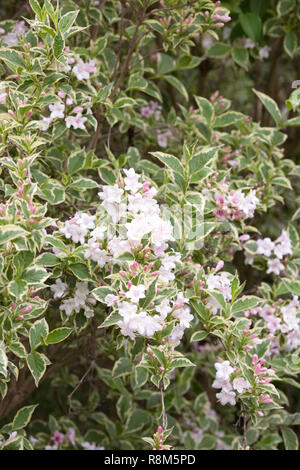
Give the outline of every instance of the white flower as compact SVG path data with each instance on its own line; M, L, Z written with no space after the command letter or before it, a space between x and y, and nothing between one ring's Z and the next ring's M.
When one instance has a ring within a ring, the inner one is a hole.
M64 310L66 315L69 316L70 316L75 309L76 307L74 299L70 298L72 299L67 299L63 301L59 308L60 310Z
M220 378L229 379L234 370L231 366L229 361L227 360L221 363L215 363L215 367L217 371L216 376L218 378Z
M226 389L222 389L221 392L217 393L216 396L220 401L222 405L226 405L228 403L232 405L233 407L236 403L235 397L235 393L232 391L227 391Z
M64 294L66 291L68 287L67 284L64 283L60 280L62 279L57 279L55 283L56 284L51 285L50 288L54 294L53 298L61 298Z
M91 443L87 442L82 442L82 447L86 450L104 450L104 448L103 446L99 446L94 442Z
M277 275L279 275L282 270L284 270L284 266L280 261L279 259L275 258L276 259L272 259L268 260L267 265L268 263L268 268L267 273L273 273Z
M160 315L161 319L165 320L168 314L172 311L172 307L171 307L168 299L166 298L164 298L160 305L156 307L156 311L161 314Z
M65 106L64 104L58 101L53 104L51 104L49 105L49 109L51 112L50 116L51 120L55 119L56 118L64 118L64 114Z
M99 197L105 202L110 204L115 203L120 203L124 191L116 184L112 186L103 186L103 191L98 193Z
M145 298L145 293L146 288L145 286L140 284L136 286L134 285L131 286L129 291L125 293L126 298L129 298L132 302L137 303L138 303L140 299Z
M70 128L71 126L75 129L78 129L85 130L86 128L84 124L87 120L87 118L82 116L82 115L83 114L79 113L74 116L67 116L65 120L67 128Z
M114 237L109 241L108 246L109 250L115 258L119 257L120 255L126 251L130 251L131 250L131 246L128 240L124 240L119 237Z
M250 383L246 380L243 378L235 378L232 384L234 389L237 390L238 393L242 393L245 390L249 390L251 387Z
M110 307L114 305L118 300L118 296L111 294L107 294L105 298L104 297L104 302Z
M125 301L122 302L118 303L119 313L124 319L128 319L132 317L136 314L137 310L137 306Z
M267 257L271 256L271 254L275 246L275 245L271 240L271 239L267 237L268 238L261 239L257 241L257 249L256 253L259 254L265 255Z
M272 47L266 46L265 46L259 49L259 55L261 59L268 59L270 54L271 48Z
M53 118L49 117L42 116L42 121L40 121L41 130L46 131L49 127L52 121L52 119Z
M126 175L125 179L124 177L125 186L125 190L135 193L142 187L142 183L139 182L140 175L136 174L133 168L128 169L130 170L126 170L125 168L124 172Z
M230 391L232 390L232 386L228 378L216 378L212 385L212 387L216 388L220 388L226 390L226 391Z
M246 38L244 42L244 47L247 49L253 49L255 46L255 42L253 42L253 40L249 38Z
M76 76L78 80L80 80L89 79L91 73L96 73L97 71L96 67L95 66L96 61L94 60L89 60L89 62L88 63L84 63L82 59L79 59L78 63L73 67L73 72Z
M97 226L90 234L91 238L95 239L96 240L102 240L104 237L104 232L108 231L107 230L107 227L103 226Z
M190 313L190 308L188 307L184 307L186 308L176 309L173 314L176 318L178 318L180 322L180 326L184 327L185 328L189 328L190 324L194 317Z
M84 315L86 318L90 318L94 316L94 310L89 307L90 306L85 306L84 309Z

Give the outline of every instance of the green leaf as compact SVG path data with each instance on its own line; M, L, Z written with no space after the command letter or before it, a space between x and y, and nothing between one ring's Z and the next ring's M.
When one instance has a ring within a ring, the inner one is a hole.
M195 341L201 341L205 339L208 335L208 333L207 332L202 330L203 331L198 331L193 334L190 341L192 342Z
M11 49L1 48L0 51L0 59L2 59L10 69L12 65L15 68L20 67L24 68L25 66L24 62L23 61L15 50Z
M58 265L61 261L57 256L52 253L43 253L43 254L37 257L35 261L36 265L39 266L43 266L50 267Z
M5 344L1 339L0 344L0 374L4 376L6 379L7 375L7 373L8 359L5 350Z
M29 0L29 3L32 9L35 13L40 20L41 18L41 8L39 2L36 0Z
M222 127L227 127L232 125L236 123L245 118L245 115L241 113L233 111L229 111L217 117L216 118L213 124L214 129L215 128Z
M140 301L141 308L145 309L154 298L156 294L156 287L158 278L156 278L151 284L147 290L145 298Z
M76 19L79 12L79 10L75 11L71 11L63 15L60 20L58 25L58 29L63 36L64 36L65 38L66 34L72 26Z
M10 224L6 224L8 225L1 226L0 235L0 245L8 242L9 241L13 240L21 236L24 236L29 233L22 228L16 225Z
M246 35L250 38L255 42L259 42L262 32L262 23L261 18L253 13L244 13L240 14L239 18L242 28Z
M43 317L42 319L35 322L31 327L29 331L29 338L31 349L32 350L36 349L43 341L47 336L49 331L49 328L47 323L45 319Z
M211 124L215 114L213 105L210 102L210 101L205 98L197 96L194 97L198 107L202 113L207 123L207 124Z
M12 427L12 431L16 431L17 430L22 429L27 426L30 421L32 416L35 409L38 405L37 404L35 405L25 406L18 411L13 420Z
M113 107L116 108L122 108L130 106L134 106L136 104L136 100L133 99L128 97L121 97L123 98L119 98L114 104Z
M157 72L160 76L165 74L175 69L176 67L176 61L170 56L166 54L162 53L158 53L157 56Z
M216 156L218 149L214 148L209 149L205 148L204 148L192 156L191 160L189 162L189 167L190 173L191 175L196 172L200 170L209 162Z
M281 113L277 104L274 100L265 94L254 89L253 88L254 93L255 93L266 108L271 115L278 127L280 125L282 120Z
M72 188L80 190L84 190L98 188L98 184L93 180L89 178L81 177L81 176L77 178L69 185L69 188Z
M101 286L103 287L96 288L93 290L92 290L91 294L99 301L103 303L105 303L104 298L109 294L116 295L116 291L111 288L106 286Z
M285 447L286 450L298 450L299 446L299 444L297 436L295 432L291 429L287 427L285 428L281 428L281 432L282 434Z
M188 367L195 366L189 359L183 356L182 357L176 358L171 361L170 367L171 369L181 367Z
M21 342L17 341L13 341L15 342L11 342L8 347L10 351L18 357L22 358L26 358L27 354L26 350L24 346Z
M174 172L179 174L180 176L184 177L184 170L178 158L177 158L172 155L161 152L150 152L150 154L157 158L162 162L169 168L173 170Z
M128 357L122 357L116 362L112 370L112 377L115 378L121 377L126 375L130 374L132 370L132 366L131 361Z
M126 423L125 427L125 431L131 433L135 432L141 429L146 425L149 425L151 419L148 412L147 411L139 409L135 409L129 416Z
M114 173L110 168L104 167L100 167L98 170L100 177L104 182L110 185L114 185L116 181L116 177Z
M130 252L126 252L122 253L120 256L119 255L116 259L120 261L126 261L130 262L135 260L135 259L134 255Z
M21 279L13 281L12 281L8 284L7 289L8 287L8 292L16 298L20 300L22 300L25 295L27 294L28 290L28 285L26 281Z
M216 42L206 51L206 55L209 57L220 57L230 51L230 46L227 44L220 42Z
M292 58L293 58L296 52L298 47L297 36L295 32L291 31L290 31L285 35L284 42L284 48L288 55Z
M249 54L247 50L248 49L234 47L232 50L231 54L234 61L235 62L246 70L248 70L249 60Z
M300 283L299 281L295 281L286 279L282 281L284 282L283 283L287 289L287 292L291 292L290 293L295 295L300 296Z
M175 77L171 75L164 75L163 78L177 90L185 99L187 102L189 99L189 97L185 87L184 86L180 80L179 80Z
M40 380L44 374L46 370L46 366L47 362L45 356L35 351L29 354L28 355L26 360L30 371L34 379L36 387L37 387Z
M45 340L46 344L55 344L60 342L64 340L71 334L72 330L72 328L65 327L61 327L51 331L47 336Z
M63 51L65 46L65 42L64 39L59 31L58 31L54 39L53 44L53 52L55 57L57 58L61 55Z
M23 440L24 439L23 436L17 436L14 438L10 439L3 444L0 448L2 450L22 450L24 449Z
M71 175L75 174L79 170L84 167L85 161L85 150L81 150L74 153L72 153L68 159L67 168L68 173Z
M104 328L112 326L116 324L121 320L124 318L116 311L113 311L104 321L98 328Z
M22 279L26 281L30 284L34 284L43 283L50 275L51 274L46 271L47 270L40 267L37 267L33 266L29 268L28 268L24 271L22 275Z
M254 296L243 296L243 297L234 302L232 306L232 313L242 312L243 311L248 310L255 307L261 303L262 299L259 298Z
M68 268L76 277L83 281L88 281L92 279L88 268L87 265L86 265L82 263L73 263L75 264L70 264Z

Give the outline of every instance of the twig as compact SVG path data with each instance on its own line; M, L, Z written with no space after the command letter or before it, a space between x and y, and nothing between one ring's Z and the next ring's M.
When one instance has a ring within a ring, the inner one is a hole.
M167 417L165 407L164 397L164 393L163 380L161 380L160 383L161 400L162 410L161 417L162 415L162 426L163 430L166 430L167 428Z
M82 377L74 389L68 396L69 409L68 414L70 415L73 408L72 407L72 397L74 394L82 384L87 376L94 366L95 365L95 361L93 360L87 370Z

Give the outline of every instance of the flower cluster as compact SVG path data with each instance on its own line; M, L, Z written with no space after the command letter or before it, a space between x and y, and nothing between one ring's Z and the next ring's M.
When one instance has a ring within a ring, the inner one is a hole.
M152 116L154 116L156 121L158 121L160 119L162 110L162 106L161 106L156 102L152 100L150 100L149 104L150 105L141 107L141 111L140 109L141 115L142 117L149 118Z
M90 292L88 288L88 282L79 282L77 281L75 286L74 297L66 299L62 302L60 306L60 310L64 311L67 316L70 316L74 311L78 314L82 308L86 318L94 317L94 310L90 307L96 304L96 300ZM50 288L54 295L54 298L62 298L67 292L68 288L67 284L61 281L61 279L57 279L55 283L50 286Z
M267 258L267 274L272 273L278 275L286 268L283 261L285 256L294 254L293 252L290 238L286 230L282 230L281 234L274 242L268 237L256 240L256 253L254 254L246 251L246 255L245 262L248 264L253 264L255 256L261 255Z
M236 393L243 393L243 392L251 389L250 383L242 377L236 377L232 380L232 375L237 371L231 366L229 361L224 361L219 363L215 363L215 367L217 371L216 375L216 379L212 385L215 388L221 388L220 392L215 395L220 401L223 406L228 403L234 406L236 403Z
M8 46L14 46L18 45L19 39L19 38L23 36L27 30L25 23L26 22L22 20L17 23L14 27L12 32L9 32L5 34L2 38L4 44ZM6 31L1 28L0 34L4 34L5 32Z
M65 119L65 123L67 128L73 127L76 131L76 129L86 130L85 123L87 121L87 117L82 115L84 108L83 106L75 106L72 110L68 108L68 115L65 117L66 108L72 106L73 102L72 98L68 97L63 91L58 92L58 97L66 101L57 101L54 103L49 105L50 117L42 116L41 126L42 130L46 131L54 120L58 118L61 119ZM91 103L89 101L83 104L87 106L86 111L86 115L93 114L90 107Z
M216 217L222 220L244 220L253 217L259 200L256 195L256 190L252 189L246 195L241 188L236 190L230 188L228 183L223 180L216 187L213 191L209 188L205 188L202 192L206 198L215 202L218 208L214 212Z
M250 314L254 315L258 314L265 322L264 327L269 332L267 337L271 339L270 350L271 354L279 354L280 352L279 344L277 341L277 334L281 332L284 336L286 341L284 347L287 351L291 351L300 346L300 302L297 296L293 296L293 299L284 305L283 306L281 301L280 303L271 305L267 304L261 308L259 307L250 311L244 312L248 317Z

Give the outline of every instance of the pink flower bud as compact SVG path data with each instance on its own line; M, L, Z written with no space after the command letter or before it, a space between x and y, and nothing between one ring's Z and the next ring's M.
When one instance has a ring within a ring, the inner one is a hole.
M34 296L33 299L35 301L37 301L41 298L38 296Z
M11 307L14 311L16 308L16 303L15 302L11 302Z
M214 25L218 28L223 28L224 27L224 23L220 22L219 22Z
M24 190L21 188L20 188L17 193L17 194L19 197L23 197L24 195Z
M224 261L222 260L220 261L219 261L215 269L215 273L221 270L224 266Z
M127 285L129 289L131 288L132 284L132 282L130 281L128 281Z
M66 100L66 104L70 106L71 105L73 104L73 101L69 96Z
M15 115L14 112L10 109L6 112L12 117L16 116Z
M24 316L22 315L18 315L17 319L20 321L22 321L24 318Z
M27 306L23 308L22 307L21 312L26 314L27 313L31 312L32 308L32 306Z
M34 225L35 221L34 219L30 219L29 222L30 225Z
M257 354L253 354L252 359L252 365L253 367L256 363L257 365L258 359L258 358Z
M60 91L59 90L58 95L61 99L65 98L66 94L64 93L66 92Z
M162 434L163 430L164 429L160 426L158 426L157 431L158 434Z
M79 106L78 106L74 108L72 112L77 113L75 114L82 113L83 109L83 107Z
M263 412L259 410L258 412L257 410L257 415L261 417L265 416L264 415L264 413Z
M32 115L33 114L33 110L31 110L33 109L29 110L26 117L29 119Z

